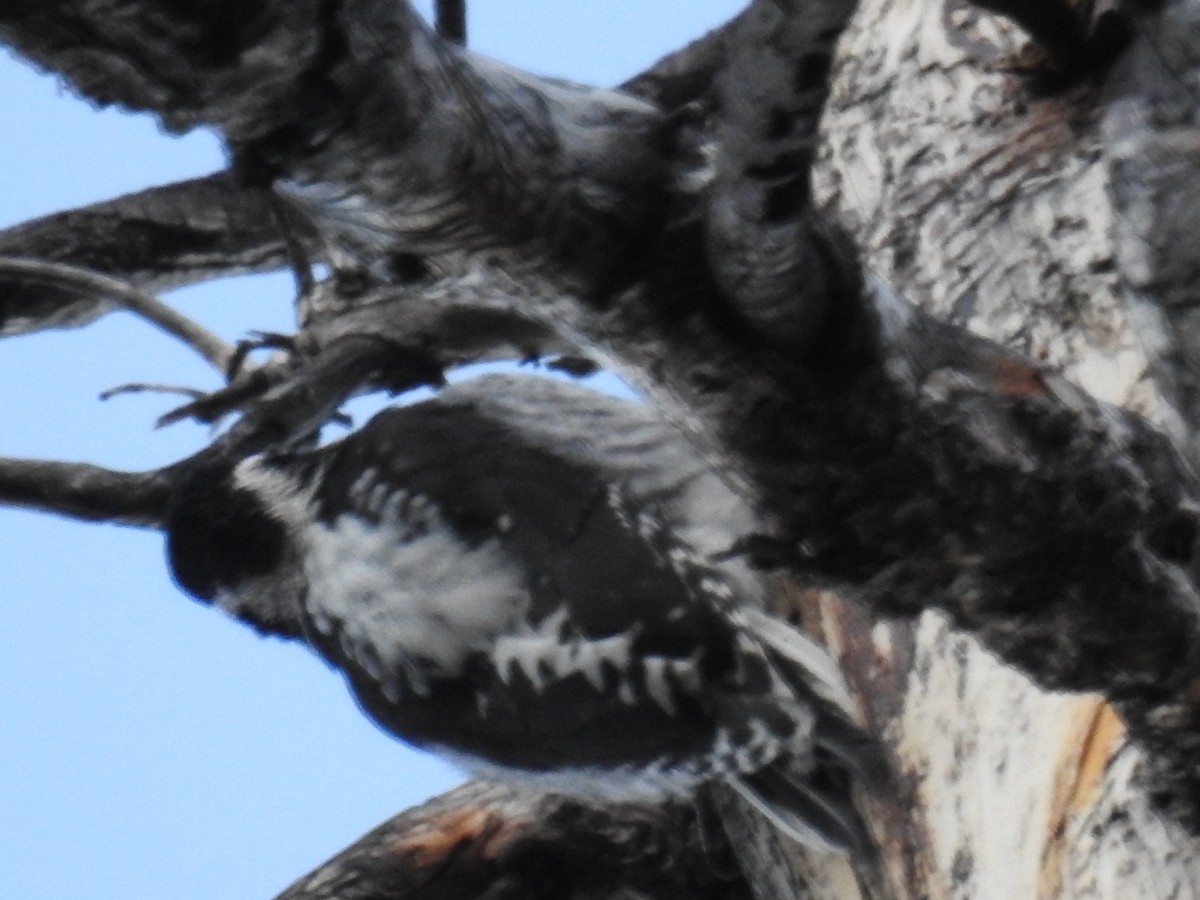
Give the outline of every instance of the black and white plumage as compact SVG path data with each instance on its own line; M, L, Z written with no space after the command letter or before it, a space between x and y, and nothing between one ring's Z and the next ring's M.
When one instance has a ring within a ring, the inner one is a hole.
M763 577L728 551L732 539L753 531L755 515L675 430L657 421L648 409L573 385L525 376L490 376L447 388L431 401L387 410L339 443L305 453L261 457L197 470L180 488L168 526L170 562L183 588L269 631L304 638L345 674L360 704L385 729L417 745L439 751L483 774L532 781L543 787L615 800L660 793L684 794L713 779L728 782L789 832L811 844L844 850L861 849L865 838L848 794L848 775L869 746L852 724L848 695L833 660L814 642L763 612Z

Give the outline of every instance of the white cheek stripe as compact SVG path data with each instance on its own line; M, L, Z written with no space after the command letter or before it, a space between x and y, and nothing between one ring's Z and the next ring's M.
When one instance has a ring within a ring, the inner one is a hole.
M316 480L307 486L295 478L278 469L265 465L261 456L252 456L239 463L234 469L233 480L235 487L252 492L265 505L272 515L292 531L300 529L310 520L312 495L315 491Z

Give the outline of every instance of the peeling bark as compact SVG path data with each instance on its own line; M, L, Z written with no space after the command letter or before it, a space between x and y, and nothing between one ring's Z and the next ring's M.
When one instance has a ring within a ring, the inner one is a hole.
M208 451L238 455L306 440L354 391L436 382L446 366L478 358L587 352L622 372L760 504L764 533L732 536L740 550L785 574L779 609L824 638L844 664L870 727L886 740L895 773L890 785L864 794L881 852L876 874L794 849L729 797L714 799L747 877L760 897L890 894L896 897L1168 897L1200 889L1193 833L1200 822L1200 560L1200 486L1192 471L1200 392L1193 374L1195 87L1200 15L1183 0L1135 20L1110 4L1021 3L864 0L842 42L832 88L764 65L762 47L828 46L850 5L827 3L828 26L814 37L796 3L759 1L739 18L611 92L510 71L436 39L404 4L364 0L183 7L147 2L38 4L19 0L0 11L0 36L95 99L153 111L171 129L210 122L226 134L239 182L220 176L41 220L0 234L0 252L87 266L146 288L283 263L289 257L263 188L273 183L299 216L292 254L329 259L335 275L302 296L292 353L176 413L208 420L236 411L242 419ZM629 834L678 835L682 820L628 825L619 811L575 808L594 833L557 818L563 803L477 784L387 824L284 897L533 896L556 889L527 864L532 847L579 875L578 896L622 895L590 867L596 859L628 862ZM0 461L0 498L79 516L154 524L170 471L137 476ZM737 878L703 881L695 846L667 859L655 842L627 871L630 894L740 896ZM90 321L108 301L19 283L0 306L4 334ZM811 131L823 102L822 156L810 191ZM1132 44L1122 57L1102 25L1119 12ZM1026 34L976 5L1013 14L1043 46L1030 56ZM147 227L146 242L115 240L113 224Z
M1135 146L1159 140L1153 129L1122 129L1154 118L1153 105L1186 92L1188 64L1170 52L1192 43L1195 11L1175 3L1160 19L1138 19L1138 38L1102 79L1085 80L1062 95L1038 96L1030 91L1021 32L962 4L921 3L905 6L866 3L840 54L839 86L824 123L826 156L818 189L852 233L873 270L933 314L1025 352L1099 397L1151 416L1189 456L1194 415L1187 399L1186 332L1173 317L1187 314L1169 301L1172 279L1159 274L1159 295L1149 290L1146 249L1183 232L1168 224L1193 181L1176 164ZM931 823L918 854L930 866L910 895L969 897L1171 897L1197 891L1196 840L1168 811L1184 794L1157 798L1146 790L1149 762L1109 704L1094 695L1046 693L929 614L915 623L876 626L866 654L873 676L903 687L886 718L900 767L922 786L918 805ZM1189 249L1160 255L1155 272L1186 270ZM1172 199L1145 200L1169 181ZM1176 117L1170 127L1177 143L1188 127ZM1072 621L1057 626L1069 640L1079 636ZM1131 235L1131 221L1142 234L1162 234L1155 242ZM1135 195L1141 216L1128 215Z

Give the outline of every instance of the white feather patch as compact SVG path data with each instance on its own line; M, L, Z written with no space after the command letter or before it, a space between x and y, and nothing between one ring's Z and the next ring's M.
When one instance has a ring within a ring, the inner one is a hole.
M315 524L305 531L309 613L315 619L325 618L339 624L347 653L358 662L376 659L384 672L404 673L416 691L427 690L422 672L426 665L439 676L452 677L460 674L468 653L488 648L499 634L512 630L525 613L529 600L522 572L495 539L470 547L427 505L420 505L420 527L411 529L391 516L402 507L393 496L387 502L389 515L378 525L346 513L332 524Z
M525 626L497 638L491 652L492 663L504 683L509 684L514 667L522 671L538 693L542 692L551 679L559 680L581 673L597 692L605 688L604 671L605 663L620 673L626 671L631 664L632 631L600 639L586 639L568 636L563 630L569 614L564 606L535 626Z
M280 470L264 464L262 456L252 456L237 465L232 475L235 487L249 491L257 496L274 517L294 531L304 526L310 519L310 503L315 490L316 480L306 486L297 479Z

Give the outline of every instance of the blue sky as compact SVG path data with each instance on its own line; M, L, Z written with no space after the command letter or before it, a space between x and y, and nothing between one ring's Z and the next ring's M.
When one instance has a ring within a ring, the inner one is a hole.
M84 524L0 506L0 895L32 900L266 899L384 819L461 779L459 772L380 733L358 712L338 676L302 648L264 639L179 593L166 574L160 536L142 531ZM157 432L152 424L173 400L145 394L98 401L100 390L130 381L154 381L215 388L216 377L178 345L126 314L114 314L85 329L0 340L0 454L90 461L128 470L160 465L192 452L206 440L206 430L188 423ZM95 109L0 51L0 106L7 124L0 148L0 227L149 186L207 173L224 165L220 143L211 133L165 138L150 119ZM737 12L737 0L557 0L472 0L470 28L473 48L535 71L600 84L614 84ZM233 341L252 329L290 331L291 277L278 274L218 282L169 294L170 301Z

